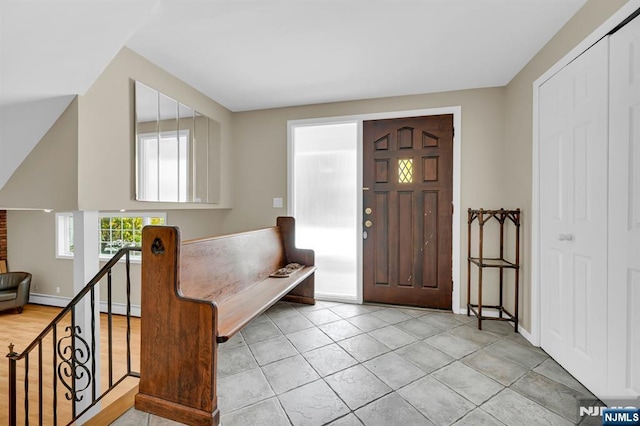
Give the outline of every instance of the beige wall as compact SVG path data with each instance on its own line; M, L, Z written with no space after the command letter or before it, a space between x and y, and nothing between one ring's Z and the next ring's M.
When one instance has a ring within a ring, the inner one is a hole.
M345 116L455 106L462 106L462 209L481 204L497 204L501 202L502 173L490 164L502 164L503 91L502 87L451 92L356 101L236 113L233 120L234 146L236 158L240 159L234 175L234 210L225 223L225 228L228 232L273 225L277 216L286 213L287 177L287 120ZM282 209L272 209L272 197L285 197L285 204Z
M231 204L230 178L231 152L231 112L128 49L123 49L116 57L86 94L75 99L46 135L34 149L0 192L0 206L14 209L37 208L61 211L86 210L117 211L121 209L144 211L155 210L167 212L167 223L180 227L183 239L222 234L224 219ZM188 105L220 123L222 135L221 148L222 180L219 204L150 203L134 201L133 98L133 79L139 80ZM13 210L8 212L8 257L11 270L25 270L34 273L34 292L45 295L71 297L73 293L73 262L67 259L57 259L55 255L55 215L37 211L23 211ZM135 281L139 284L139 266L134 266L132 270ZM116 301L124 302L124 294L117 290L114 296ZM134 297L139 299L139 293L134 289Z
M287 121L291 120L455 106L462 106L462 150L461 185L461 230L460 259L466 259L466 208L501 207L523 209L522 326L530 330L530 284L532 124L532 82L624 4L626 0L590 0L506 87L480 89L237 113L232 113L127 49L122 50L86 95L73 103L27 159L0 194L0 206L98 210L145 210L183 207L166 203L142 203L133 201L133 128L132 79L137 79L193 107L221 123L223 184L220 207L233 206L233 210L168 210L169 223L180 226L185 239L274 225L276 216L286 213L287 181ZM10 211L8 215L9 231L9 256L11 268L35 271L40 293L55 294L55 287L72 288L71 261L55 259L53 214ZM465 300L466 264L461 264L461 306ZM286 205L281 209L272 208L272 197L283 197ZM78 165L77 177L73 170L75 160ZM125 164L114 171L113 164ZM80 145L77 151L75 142L79 137Z
M339 116L462 105L462 144L461 209L485 207L521 208L523 225L521 236L522 262L520 303L522 326L530 331L530 277L532 150L532 83L542 74L628 1L624 0L590 0L505 88L495 88L358 101L238 113L234 114L233 122L234 142L237 158L241 160L234 176L234 209L225 222L225 231L234 231L266 226L275 222L275 216L286 213L286 203L283 209L272 209L272 197L286 197L287 183L286 147L287 142L286 125L288 120ZM461 216L461 235L460 256L463 261L466 257L466 215ZM466 262L462 261L460 270L461 284L466 283ZM466 303L466 287L461 285L461 307Z
M509 207L519 207L523 209L523 233L522 304L522 321L525 328L530 331L531 253L532 195L532 148L533 106L533 82L557 62L619 9L628 0L590 0L506 86L505 97L504 139L505 139L503 168L504 176L505 205Z
M0 207L17 208L64 209L69 210L76 209L78 204L77 154L78 126L78 100L74 99L71 103L11 177L7 183L0 191Z
M462 129L456 129L462 134L461 175L461 205L455 207L461 210L461 242L466 240L466 208L498 208L503 204L502 153L503 144L504 88L488 88L424 95L398 97L238 113L234 114L234 141L237 164L234 180L234 209L225 222L225 231L236 231L274 225L277 215L286 214L286 202L282 209L272 209L272 197L287 197L287 121L301 119L399 111L454 106L462 106ZM460 259L466 259L466 244L460 244ZM461 282L466 284L466 262L461 269ZM461 286L461 298L466 305L466 286Z
M66 297L73 297L73 262L56 259L55 254L55 214L41 211L8 211L7 217L8 235L8 260L10 271L26 271L33 274L31 292ZM56 290L59 285L61 292L57 295Z
M55 214L41 211L14 211L7 211L8 241L8 262L10 270L16 271L21 270L31 272L33 276L32 292L44 295L65 297L69 298L73 296L73 260L56 258ZM167 224L180 226L182 241L204 236L220 235L223 231L222 226L227 210L167 210ZM114 286L113 301L120 303L125 303L124 270L123 265L118 265L113 272ZM132 283L132 303L140 304L140 264L134 264L131 269ZM106 300L106 286L101 286L102 300ZM56 287L60 287L60 293L56 293Z
M188 204L187 208L230 208L232 203L230 185L232 149L231 112L178 79L169 74L127 48L123 48L84 96L79 99L80 106L78 168L79 184L78 193L80 210L149 209L185 209L185 204L141 202L135 201L134 149L133 145L134 123L133 80L137 80L193 108L221 124L221 183L220 202L216 204Z

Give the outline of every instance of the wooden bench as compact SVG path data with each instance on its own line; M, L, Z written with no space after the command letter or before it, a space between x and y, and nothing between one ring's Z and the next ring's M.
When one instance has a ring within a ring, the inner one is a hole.
M218 237L181 242L179 228L166 226L148 226L143 229L142 270L140 389L134 401L137 409L190 425L219 425L216 384L217 346L237 333L253 319L260 315L280 299L299 303L314 304L314 251L295 248L295 223L292 217L278 217L276 227ZM269 278L270 274L290 263L305 265L286 278Z

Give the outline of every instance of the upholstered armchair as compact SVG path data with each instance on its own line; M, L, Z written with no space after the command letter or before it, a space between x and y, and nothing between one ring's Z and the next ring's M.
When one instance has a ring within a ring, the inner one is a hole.
M18 313L22 313L23 308L29 300L30 286L32 275L26 272L10 272L6 273L0 273L0 310L15 308L17 309Z

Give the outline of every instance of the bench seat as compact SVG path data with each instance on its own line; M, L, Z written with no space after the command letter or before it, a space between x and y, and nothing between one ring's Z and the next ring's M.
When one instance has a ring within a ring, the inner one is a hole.
M218 334L217 339L218 343L226 342L250 322L264 312L317 270L315 266L305 266L285 278L268 278L261 282L249 287L227 299L218 305Z
M217 385L218 345L228 340L279 300L315 305L314 288L315 259L313 250L298 249L295 245L295 220L290 217L279 217L275 227L223 236L199 239L181 242L179 229L171 226L148 226L143 229L142 250L140 373L139 392L134 400L137 409L186 424L214 426L219 424ZM269 277L289 264L303 265L286 277Z

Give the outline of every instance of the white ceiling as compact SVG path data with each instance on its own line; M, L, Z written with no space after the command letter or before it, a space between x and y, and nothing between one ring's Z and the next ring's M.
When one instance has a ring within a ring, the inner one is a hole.
M83 94L120 49L127 46L233 111L245 110L505 85L587 0L0 0L0 106L71 94Z
M163 0L125 45L188 83L233 111L249 110L296 105L506 85L583 4L586 0L255 0L177 1Z
M0 107L12 104L85 93L142 22L152 11L158 0L0 0Z

